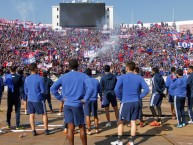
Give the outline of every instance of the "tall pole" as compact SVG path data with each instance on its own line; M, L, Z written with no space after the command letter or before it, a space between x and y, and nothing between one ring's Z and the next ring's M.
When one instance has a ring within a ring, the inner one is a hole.
M173 6L173 12L172 17L174 23L175 20L175 8Z
M33 12L33 23L35 23L35 9Z
M131 16L132 26L133 24L133 10L132 8Z

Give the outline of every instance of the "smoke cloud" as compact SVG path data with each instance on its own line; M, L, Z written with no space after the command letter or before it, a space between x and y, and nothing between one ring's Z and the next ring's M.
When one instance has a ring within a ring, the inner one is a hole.
M22 20L26 20L29 19L30 16L33 15L35 10L34 5L34 1L32 0L24 0L26 1L22 0L14 0L14 4L16 9L19 13L21 17Z
M109 50L116 51L115 48L116 50L116 48L119 44L119 38L117 34L110 34L110 36L108 40L106 41L102 41L102 42L101 46L103 47L96 52L96 56L103 56L103 54L106 54ZM89 59L89 63L93 63L91 62L96 58L92 57ZM113 55L113 51L112 54L108 54L111 55Z

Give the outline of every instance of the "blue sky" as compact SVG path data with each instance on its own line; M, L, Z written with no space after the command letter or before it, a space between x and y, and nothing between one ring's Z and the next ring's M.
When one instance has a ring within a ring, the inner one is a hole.
M175 11L175 19L176 21L185 20L193 20L193 11L192 13L193 0L94 0L97 1L102 1L106 3L107 5L111 5L114 6L114 10L115 22L116 24L125 23L131 23L132 21L132 8L133 10L133 19L135 23L139 20L143 22L153 22L168 21L172 21L172 17L173 7ZM51 8L52 6L64 1L65 2L70 1L72 0L1 0L0 3L0 18L4 18L12 20L18 19L21 20L31 20L36 22L37 23L41 22L42 23L51 23Z

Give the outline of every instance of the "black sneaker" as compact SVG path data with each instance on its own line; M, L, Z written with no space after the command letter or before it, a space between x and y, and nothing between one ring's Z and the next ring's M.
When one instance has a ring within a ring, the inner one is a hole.
M33 130L32 132L33 136L37 136L37 134L36 130Z
M54 134L48 130L46 130L45 129L44 134L47 135Z

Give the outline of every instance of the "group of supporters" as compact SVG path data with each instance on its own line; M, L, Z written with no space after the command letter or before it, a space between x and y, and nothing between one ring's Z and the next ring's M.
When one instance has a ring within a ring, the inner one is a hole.
M0 66L6 67L13 66L17 66L22 69L27 69L25 65L31 63L28 61L36 61L41 72L43 66L44 68L59 74L64 72L66 68L66 65L72 57L78 59L80 63L79 70L83 72L88 67L100 73L103 72L103 67L107 64L111 65L112 70L116 74L120 74L121 70L125 61L130 60L135 61L139 67L143 68L142 74L146 77L150 77L149 69L157 65L163 72L167 73L172 65L181 68L186 68L192 62L189 58L193 52L192 48L183 49L178 47L178 42L184 42L189 43L193 42L193 37L190 31L178 32L172 27L167 25L161 24L162 25L155 24L150 27L137 26L125 27L119 27L113 30L70 28L65 28L60 31L55 31L48 27L33 26L33 24L29 26L24 24L19 24L17 22L9 24L0 20L0 53L3 57L0 57ZM50 67L52 62L55 64ZM170 37L175 35L177 37Z
M51 112L53 112L51 101L51 94L64 105L63 107L65 127L65 131L70 145L74 145L74 132L76 125L80 130L80 137L82 141L82 145L87 145L87 134L92 135L90 115L94 116L95 133L100 133L98 125L99 124L98 117L98 97L101 101L101 105L105 110L107 122L106 127L111 127L111 122L109 110L110 103L114 110L116 121L117 119L118 131L117 141L111 142L112 145L122 145L124 121L126 121L131 127L131 135L128 142L128 145L134 145L134 141L136 133L136 120L140 120L140 126L143 127L143 116L142 109L143 105L142 100L150 91L148 86L143 77L139 76L139 69L134 62L130 61L125 64L125 71L123 70L121 75L117 77L111 73L111 69L109 65L105 65L103 69L105 73L101 78L100 82L92 76L92 71L89 67L83 73L78 71L79 64L77 59L71 59L69 62L69 70L64 74L55 82L48 78L46 72L43 73L43 77L38 75L38 68L36 62L29 65L30 74L24 76L22 71L16 72L16 67L10 67L10 74L5 74L5 80L0 76L0 83L1 87L0 96L2 97L4 85L6 85L8 89L7 104L7 127L11 128L11 114L13 106L15 106L16 120L16 129L20 129L20 118L21 98L26 101L25 114L29 114L31 129L32 127L32 133L35 137L37 134L35 127L35 114L40 114L42 116L44 127L44 134L48 135L53 133L48 128L48 119L45 102L47 100ZM163 98L168 95L169 101L171 104L172 118L177 119L177 123L176 127L180 128L193 123L193 65L188 67L189 76L183 76L183 70L181 69L176 70L173 66L171 69L171 74L166 78L166 83L161 75L158 67L153 67L151 72L152 76L152 89L150 103L150 109L155 120L149 124L152 126L159 126L163 123L161 119L162 115L161 105ZM184 108L186 99L188 100L189 122L186 121ZM3 76L3 71L0 69L0 75ZM120 108L118 109L118 99L120 102ZM166 88L167 93L164 92Z

